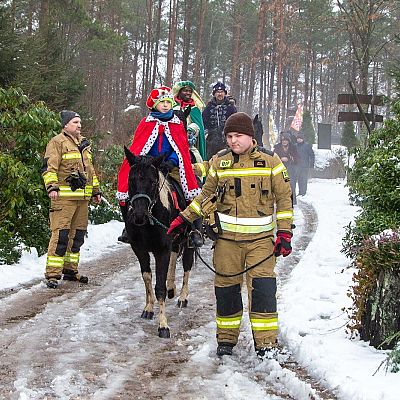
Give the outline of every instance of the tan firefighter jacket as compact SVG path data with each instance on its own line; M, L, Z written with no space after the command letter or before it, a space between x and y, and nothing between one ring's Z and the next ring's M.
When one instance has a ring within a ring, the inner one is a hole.
M271 235L276 223L277 230L292 231L293 213L291 198L291 190L287 171L279 156L268 150L259 148L254 140L254 146L246 153L242 155L237 155L228 150L223 150L212 157L208 164L209 168L206 181L201 192L181 214L188 220L192 221L203 215L202 205L206 204L207 199L217 195L217 211L222 230L221 238L239 241L244 240L253 240Z
M83 200L89 200L93 196L100 193L99 182L94 170L90 148L90 142L85 138L80 135L76 141L70 136L64 132L62 132L51 139L47 145L43 163L42 174L45 186L48 193L54 190L58 190L60 197L64 199ZM80 171L87 179L85 188L73 191L66 179L75 171Z

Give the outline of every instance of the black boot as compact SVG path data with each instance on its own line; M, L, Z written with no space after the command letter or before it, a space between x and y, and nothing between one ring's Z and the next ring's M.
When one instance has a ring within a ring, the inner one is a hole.
M76 271L75 271L68 269L63 269L63 280L71 281L75 281L86 284L88 283L88 277L81 275Z
M217 356L221 357L225 355L231 356L233 353L233 349L234 345L232 343L228 343L220 342L222 343L218 343L217 352Z
M277 360L277 359L279 353L279 349L276 347L265 347L261 348L256 348L256 353L258 358L262 360L267 359L272 359Z
M51 278L47 280L46 285L48 288L55 289L58 287L58 283L57 279Z

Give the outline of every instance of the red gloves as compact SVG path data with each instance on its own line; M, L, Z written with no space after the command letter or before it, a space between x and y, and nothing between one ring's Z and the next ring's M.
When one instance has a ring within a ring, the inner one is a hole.
M182 233L184 229L184 226L186 222L182 217L181 215L178 215L171 223L167 231L167 235L176 234Z
M281 255L284 257L288 256L292 251L291 243L292 233L285 231L279 231L278 230L277 235L275 242L274 251L275 257L277 257Z

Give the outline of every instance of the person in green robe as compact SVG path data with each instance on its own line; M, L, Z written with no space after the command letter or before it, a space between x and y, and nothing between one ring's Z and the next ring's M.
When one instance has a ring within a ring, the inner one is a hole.
M200 96L197 92L194 84L190 80L185 81L180 81L175 83L172 89L174 96L175 103L173 108L175 113L183 122L186 130L189 125L194 123L199 127L196 146L203 160L206 156L206 144L202 114L205 105Z

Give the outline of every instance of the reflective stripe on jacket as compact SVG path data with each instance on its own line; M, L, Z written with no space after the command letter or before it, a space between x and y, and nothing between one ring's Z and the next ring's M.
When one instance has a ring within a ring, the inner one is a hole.
M222 230L221 238L233 240L252 240L270 235L276 224L278 229L291 232L293 219L293 211L291 201L291 190L286 168L277 155L259 148L255 142L253 146L245 155L235 155L230 151L224 150L216 154L209 162L210 167L208 171L207 178L200 195L196 197L183 213L184 217L191 221L202 215L201 205L204 200L214 195L217 195L217 208Z
M67 133L62 132L50 140L46 148L42 171L43 180L47 191L58 190L60 197L68 199L69 198L77 200L87 200L100 192L99 183L93 165L89 142L84 138L79 136L76 143ZM74 171L78 171L87 178L85 188L72 191L67 179ZM82 148L82 152L78 147L80 144Z

